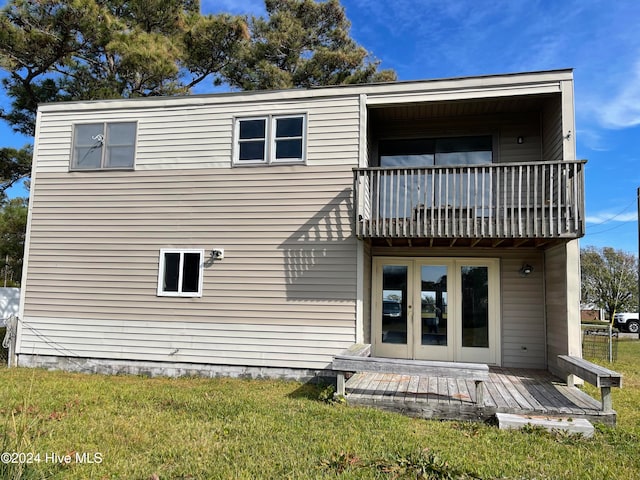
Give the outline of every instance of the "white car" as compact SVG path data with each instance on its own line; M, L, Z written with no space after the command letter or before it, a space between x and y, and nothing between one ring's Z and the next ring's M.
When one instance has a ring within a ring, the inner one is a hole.
M614 315L614 326L622 330L632 333L640 333L640 322L638 313L626 313L618 313Z

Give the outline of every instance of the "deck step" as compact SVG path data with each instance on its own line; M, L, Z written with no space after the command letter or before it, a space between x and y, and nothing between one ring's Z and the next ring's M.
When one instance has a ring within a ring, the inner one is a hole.
M574 434L580 434L587 438L592 436L594 432L594 427L589 421L583 418L557 417L542 415L528 415L501 413L497 412L496 416L498 423L499 429L520 429L527 425L542 427L549 431L559 430L568 432Z

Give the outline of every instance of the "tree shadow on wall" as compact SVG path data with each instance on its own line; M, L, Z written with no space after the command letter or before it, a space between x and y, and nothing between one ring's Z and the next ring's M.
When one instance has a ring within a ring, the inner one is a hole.
M330 202L277 247L283 251L287 294L288 300L299 301L353 301L356 295L356 239L353 233L352 218L353 214L352 193L351 188L346 188L333 198Z

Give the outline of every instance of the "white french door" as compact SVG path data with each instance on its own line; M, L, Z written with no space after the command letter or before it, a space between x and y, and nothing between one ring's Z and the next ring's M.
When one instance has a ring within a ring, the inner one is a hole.
M373 262L372 317L372 343L374 355L384 357L490 363L496 365L500 363L499 259L461 258L404 258L376 257Z

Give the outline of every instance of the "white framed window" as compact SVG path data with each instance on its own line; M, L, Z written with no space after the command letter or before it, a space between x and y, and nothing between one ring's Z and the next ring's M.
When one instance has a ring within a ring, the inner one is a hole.
M267 163L267 118L249 118L247 119L239 119L236 121L237 143L237 153L236 164L255 163Z
M260 117L237 118L235 125L235 138L234 165L294 164L305 163L306 159L306 114L294 114L292 115L272 115Z
M157 292L157 296L198 297L202 296L204 258L204 249L160 249L158 285Z
M134 166L137 128L137 122L103 122L99 123L75 124L73 135L73 149L70 170L101 170L116 169L132 170Z

